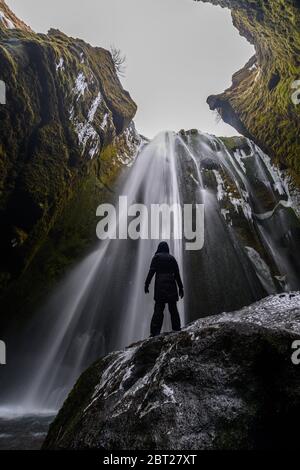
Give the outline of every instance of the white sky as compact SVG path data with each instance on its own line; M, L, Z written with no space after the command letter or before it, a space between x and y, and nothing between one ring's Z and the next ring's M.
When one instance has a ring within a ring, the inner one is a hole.
M217 123L214 113L209 110L206 100L210 94L217 94L230 86L232 74L241 68L254 53L253 47L242 38L232 24L229 10L189 0L13 0L5 0L15 13L32 27L36 32L46 32L51 27L57 28L69 35L82 38L91 44L107 48L112 44L121 49L127 58L126 77L121 81L138 105L138 111L135 120L138 131L150 138L164 130L175 130L195 128L218 135L233 135L237 133L234 129L222 122Z

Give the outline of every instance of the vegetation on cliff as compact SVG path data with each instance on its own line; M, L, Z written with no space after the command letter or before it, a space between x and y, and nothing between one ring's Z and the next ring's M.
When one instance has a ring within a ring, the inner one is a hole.
M0 238L0 293L2 290L1 309L7 313L1 322L13 314L15 318L26 316L63 273L72 262L80 257L95 238L96 208L103 201L110 201L113 196L114 185L121 172L131 163L140 144L140 138L135 129L132 120L136 111L136 105L121 85L111 53L99 47L93 47L79 39L73 39L56 30L50 30L48 34L36 34L12 13L4 1L0 0L0 79L6 83L6 105L0 106L0 218L2 228Z
M300 122L300 106L293 103L292 96L296 91L292 87L294 82L300 79L300 6L298 0L200 0L229 8L232 12L233 23L244 37L255 46L256 53L243 68L233 76L232 86L222 94L208 97L208 102L211 108L218 111L224 121L234 126L239 132L253 140L283 168L287 168L300 186L300 142L298 137Z
M62 212L81 184L92 175L104 186L113 183L122 166L122 152L130 152L126 142L117 139L129 126L136 111L136 106L119 81L111 54L102 48L94 48L80 40L70 38L58 31L52 30L46 35L33 33L26 27L20 29L10 28L2 21L0 25L0 62L1 78L7 85L7 104L0 108L1 127L0 132L0 218L4 228L1 232L1 286L5 287L28 267ZM132 139L139 139L135 131L131 128ZM12 14L6 9L6 16L12 18ZM108 162L108 152L114 157ZM121 159L115 159L118 152Z

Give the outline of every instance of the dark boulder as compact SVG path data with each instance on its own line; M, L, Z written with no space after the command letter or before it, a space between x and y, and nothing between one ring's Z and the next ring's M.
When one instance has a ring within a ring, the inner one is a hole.
M82 375L52 425L44 445L45 449L172 449L264 449L297 448L297 431L300 409L300 366L294 365L291 359L293 342L300 339L300 294L272 296L240 311L216 316L196 321L177 334L166 334L137 343L120 352L115 352L101 359Z

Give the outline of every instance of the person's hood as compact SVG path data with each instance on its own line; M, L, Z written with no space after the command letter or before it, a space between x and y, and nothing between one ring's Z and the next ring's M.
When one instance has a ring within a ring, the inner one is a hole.
M159 253L169 253L169 247L167 242L160 242L157 249L156 254Z

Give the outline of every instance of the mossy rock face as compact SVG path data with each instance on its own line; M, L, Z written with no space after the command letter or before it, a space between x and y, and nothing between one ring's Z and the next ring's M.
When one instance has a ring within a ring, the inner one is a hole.
M208 97L208 102L211 109L217 110L225 122L229 123L245 136L250 138L284 168L288 168L297 181L300 174L300 142L298 137L300 122L300 105L293 104L292 95L297 91L292 88L294 82L300 79L300 5L298 0L273 0L263 1L241 0L200 0L217 5L230 8L232 12L233 23L244 37L255 46L256 54L243 68L233 76L232 86L222 94Z
M0 216L1 224L0 281L2 289L27 269L60 215L81 186L95 177L102 186L112 184L132 155L132 151L138 137L131 124L137 107L119 81L111 55L108 51L98 47L94 48L80 40L71 38L56 30L51 30L47 35L34 33L14 16L2 0L0 8L17 29L9 29L4 21L0 22L0 79L6 83L7 101L0 109ZM122 160L124 152L128 159Z
M99 159L94 160L85 176L78 180L73 187L72 195L59 210L55 218L55 222L42 240L38 240L38 250L31 262L23 273L11 282L8 288L6 288L0 300L1 311L6 313L0 319L0 325L5 330L7 326L11 329L22 328L55 287L57 283L72 266L92 249L97 244L96 227L99 220L96 216L96 210L99 204L106 202L112 203L117 195L118 182L122 174L126 175L141 142L133 124L131 124L126 131L103 150ZM14 239L20 243L25 243L27 234L20 230L14 233ZM2 282L9 282L4 278Z

